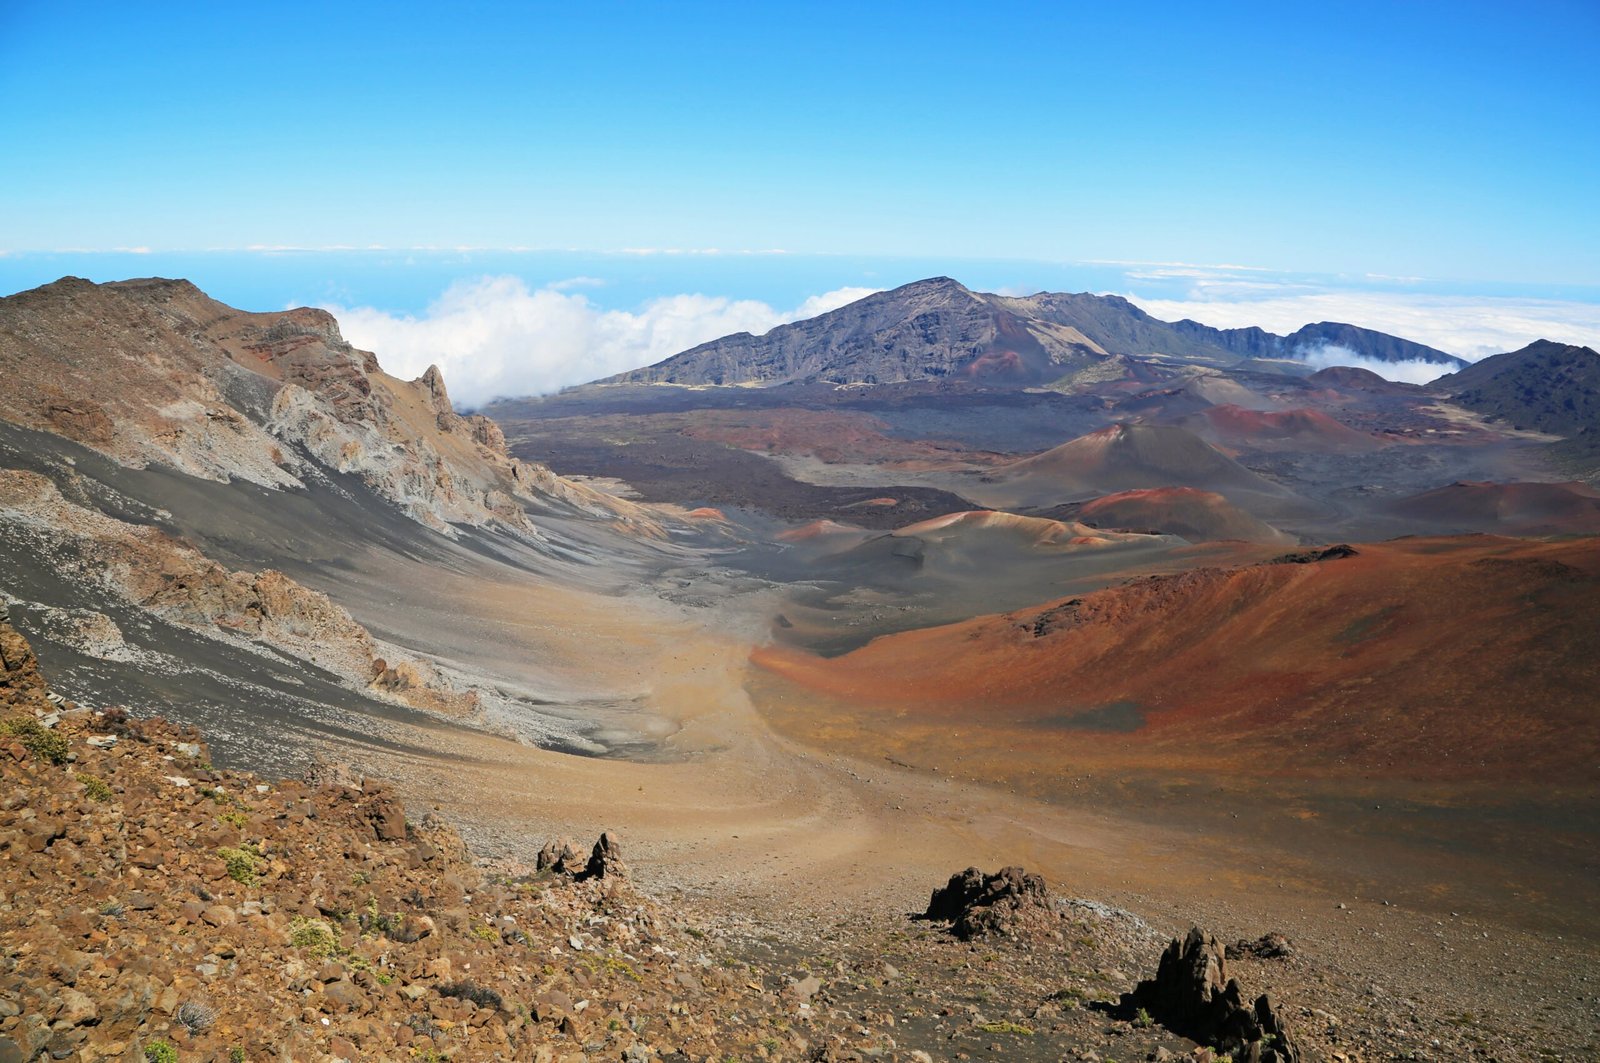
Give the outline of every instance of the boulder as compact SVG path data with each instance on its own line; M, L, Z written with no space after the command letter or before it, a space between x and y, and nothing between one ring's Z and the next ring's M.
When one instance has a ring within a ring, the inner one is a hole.
M1046 925L1056 920L1056 913L1044 878L1019 867L1009 866L990 876L973 867L952 876L946 886L934 891L922 919L951 922L952 933L964 940L994 934L1013 934L1029 924Z

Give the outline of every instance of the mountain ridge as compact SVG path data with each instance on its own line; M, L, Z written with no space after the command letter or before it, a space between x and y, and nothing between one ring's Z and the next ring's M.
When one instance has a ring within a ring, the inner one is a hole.
M1465 361L1426 345L1345 323L1318 322L1282 337L1259 328L1217 329L1192 320L1162 322L1119 295L1038 292L1024 297L975 292L950 277L938 276L878 292L817 317L781 325L759 336L744 331L712 340L652 365L598 380L596 384L639 383L769 386L803 381L847 385L949 379L1018 386L1046 384L1088 367L1117 368L1118 359L1153 358L1225 366L1248 360L1302 361L1299 353L1336 345L1357 356L1382 361L1422 360L1447 368L1466 366Z

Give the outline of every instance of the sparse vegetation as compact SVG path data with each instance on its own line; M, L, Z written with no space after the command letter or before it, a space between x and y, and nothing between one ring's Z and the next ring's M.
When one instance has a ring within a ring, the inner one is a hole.
M0 721L0 737L16 737L30 754L48 763L57 765L67 762L68 744L66 738L31 716L20 716Z
M178 1054L173 1045L164 1040L158 1040L146 1046L144 1050L144 1056L148 1063L178 1063Z
M1147 1009L1140 1007L1137 1011L1132 1023L1137 1028L1143 1029L1151 1027L1154 1023L1152 1017Z
M324 920L301 916L295 918L291 926L290 939L292 945L314 957L321 958L331 958L339 953L339 944L338 937L332 926Z
M995 1034L1011 1034L1023 1036L1033 1036L1035 1032L1031 1027L1009 1021L994 1021L977 1024L976 1029L986 1033Z
M228 876L243 885L252 886L257 884L263 864L263 857L256 846L248 843L241 847L219 847L216 851L226 864Z
M98 777L83 773L76 774L76 779L84 788L85 796L96 802L108 802L112 796L112 790L106 782Z
M193 1035L199 1034L210 1028L214 1024L216 1017L215 1010L207 1004L190 1001L180 1005L175 1016L178 1022L182 1025Z

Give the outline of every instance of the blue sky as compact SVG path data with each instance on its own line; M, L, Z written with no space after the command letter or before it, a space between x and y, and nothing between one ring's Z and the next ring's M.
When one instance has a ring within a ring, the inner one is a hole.
M424 317L452 285L513 276L531 290L587 277L590 308L638 311L653 299L693 292L794 310L808 297L950 272L979 287L1081 287L1189 302L1227 266L1237 298L1244 282L1483 297L1600 302L1600 4L1577 2L1414 4L813 4L85 4L0 0L0 283L12 291L62 274L183 273L222 296L264 309L301 301ZM782 256L620 255L625 250L784 250ZM281 247L392 249L364 254L244 253Z
M0 7L0 92L11 162L0 170L0 246L15 250L133 246L173 249L270 245L776 248L866 254L1229 262L1288 269L1600 284L1600 226L1593 186L1600 167L1600 4L1577 2L1414 4L854 4L73 4L12 0Z

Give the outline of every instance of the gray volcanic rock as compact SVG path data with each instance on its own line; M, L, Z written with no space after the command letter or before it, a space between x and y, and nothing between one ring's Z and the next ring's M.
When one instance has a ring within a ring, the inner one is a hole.
M1099 367L1117 377L1124 374L1121 358L1157 356L1229 366L1247 359L1293 359L1314 348L1335 344L1363 357L1389 361L1420 359L1448 367L1466 364L1443 352L1370 330L1334 323L1310 324L1287 339L1256 328L1220 330L1190 320L1167 324L1120 297L1085 293L1041 293L1018 298L974 292L948 277L935 277L876 294L815 318L777 327L761 337L742 332L706 343L654 365L615 376L598 383L669 383L687 385L778 384L796 382L871 384L948 379L1017 386L1047 383L1084 368Z

